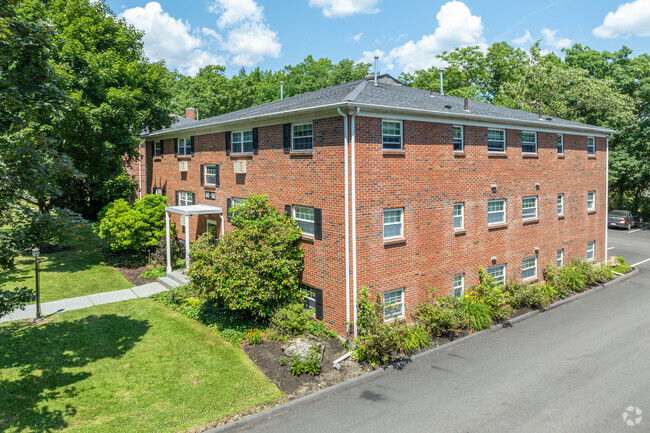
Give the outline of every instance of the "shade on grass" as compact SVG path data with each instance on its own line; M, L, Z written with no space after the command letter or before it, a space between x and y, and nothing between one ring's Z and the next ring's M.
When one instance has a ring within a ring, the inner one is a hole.
M182 317L150 299L137 299L58 314L41 324L11 323L0 327L0 431L15 432L62 430L68 432L176 432L213 421L251 406L264 403L280 396L279 390L265 377L242 351L220 340L211 330L188 318Z
M41 301L45 302L91 294L124 289L133 286L117 269L104 264L100 245L90 226L86 225L80 229L81 238L71 243L72 250L41 255L40 275L41 287ZM5 270L0 271L0 289L12 289L16 287L35 287L34 268L34 258L30 256L22 256L17 259L17 270L13 271Z

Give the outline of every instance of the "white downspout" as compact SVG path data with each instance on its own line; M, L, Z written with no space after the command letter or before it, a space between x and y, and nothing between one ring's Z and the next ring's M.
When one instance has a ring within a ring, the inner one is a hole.
M185 259L186 263L186 271L189 271L190 265L190 215L188 214L189 215L185 215L185 245L186 255Z
M223 236L225 233L225 220L223 214L220 214L221 224L221 235Z
M142 159L142 155L141 151L142 147L142 139L139 144L138 152L139 168L139 175L138 173L139 179L139 197L141 200L142 196L142 163L141 165ZM145 147L145 156L146 154L146 145Z
M608 259L608 226L609 204L609 137L606 137L606 197L605 204L606 202L605 217L605 258L606 264Z
M353 289L353 304L354 338L358 337L357 328L357 258L356 211L356 174L355 141L355 117L360 112L360 108L356 106L356 111L350 114L351 118L351 141L352 191L352 255Z
M166 210L165 213L166 238L166 272L171 274L172 270L171 262L170 245L170 220L169 211Z
M349 251L350 246L349 231L349 152L348 147L349 143L348 136L348 116L342 112L340 108L337 108L337 112L344 117L344 183L345 229L345 276L346 298L346 334L348 338L350 335L350 274Z

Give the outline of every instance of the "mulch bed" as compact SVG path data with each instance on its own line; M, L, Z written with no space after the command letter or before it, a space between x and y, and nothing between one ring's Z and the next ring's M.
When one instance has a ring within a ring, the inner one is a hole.
M116 267L117 270L130 282L135 286L146 284L156 281L158 279L148 279L140 278L140 274L146 271L148 267L143 265L142 267L132 268Z

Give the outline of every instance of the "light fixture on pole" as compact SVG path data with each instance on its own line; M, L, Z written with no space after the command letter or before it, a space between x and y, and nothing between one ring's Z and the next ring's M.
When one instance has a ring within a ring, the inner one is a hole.
M35 260L35 276L36 298L36 315L35 320L38 321L42 319L41 313L40 298L40 292L39 269L39 262L40 248L36 247L32 249L32 254Z

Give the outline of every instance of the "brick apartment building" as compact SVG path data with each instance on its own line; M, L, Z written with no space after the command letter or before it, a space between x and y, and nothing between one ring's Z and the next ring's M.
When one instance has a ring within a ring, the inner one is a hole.
M207 119L150 133L146 138L146 192L165 194L173 205L205 204L220 207L226 212L250 194L266 194L277 209L290 211L303 230L302 246L305 251L305 268L302 279L318 315L329 327L344 335L347 323L354 323L357 292L364 286L384 296L386 317L408 317L409 310L428 299L432 288L441 294L460 295L465 288L477 282L479 265L500 281L510 279L536 280L547 263L562 264L575 257L602 262L606 257L607 167L609 129L553 118L407 87L385 74L375 80L368 78ZM220 215L192 215L187 235L192 240L207 230L232 230L228 220Z

